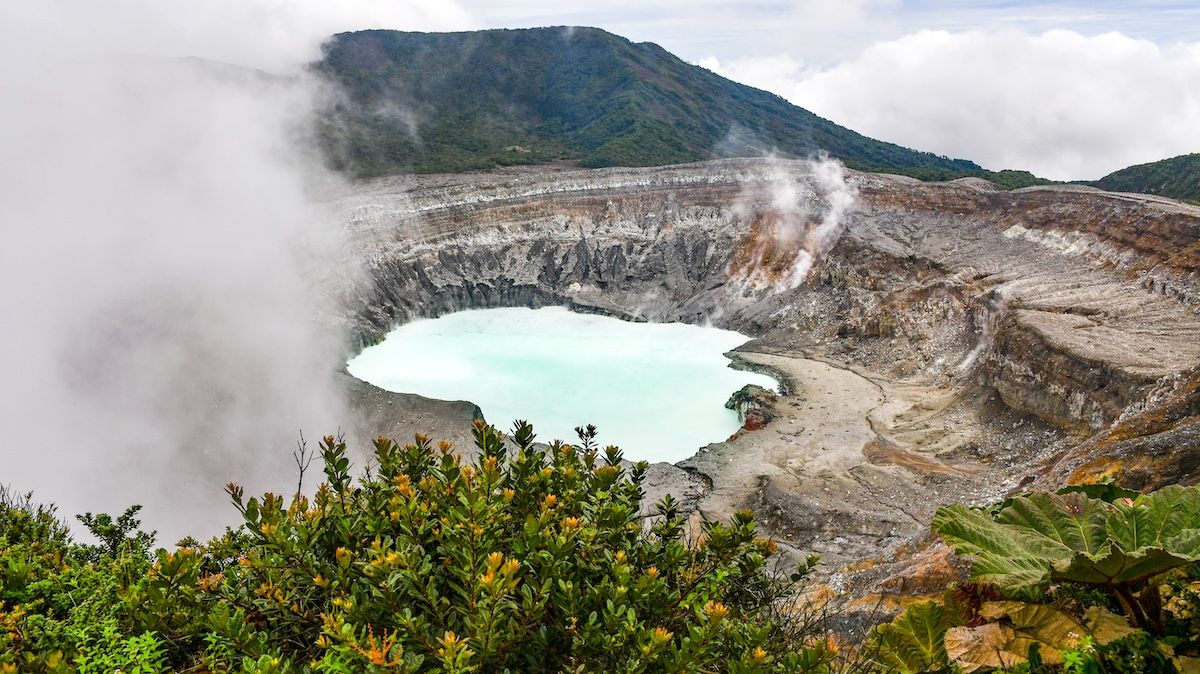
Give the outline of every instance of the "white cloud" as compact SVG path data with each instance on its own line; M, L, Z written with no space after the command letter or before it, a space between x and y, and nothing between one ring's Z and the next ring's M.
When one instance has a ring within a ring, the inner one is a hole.
M564 3L558 0L513 0L500 3L489 0L462 0L464 4L489 27L528 27L552 25L582 25L603 28L632 40L654 42L685 59L694 60L710 52L726 58L802 49L807 59L817 58L833 62L848 53L854 53L878 39L903 32L896 27L901 0L773 0L769 2L735 3L724 0L607 0L602 3Z
M700 64L738 81L770 90L805 108L866 135L933 152L971 159L990 169L1018 168L1056 179L1091 179L1132 164L1200 150L1200 43L1161 45L1112 33L1093 36L1058 30L1035 35L1014 31L923 31L871 46L855 58L828 69L812 69L787 55L725 62L707 58Z
M409 30L462 30L476 27L474 19L457 0L207 0L109 0L101 3L90 0L44 0L24 3L13 2L0 9L0 19L9 25L56 36L64 48L79 44L91 50L171 56L196 56L269 70L286 68L318 57L318 46L333 33L374 28Z

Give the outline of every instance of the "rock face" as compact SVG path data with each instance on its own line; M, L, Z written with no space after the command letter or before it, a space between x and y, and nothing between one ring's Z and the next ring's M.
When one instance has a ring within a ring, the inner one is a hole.
M356 344L370 344L399 322L474 307L563 305L637 320L710 322L757 337L736 352L744 362L776 372L785 382L772 423L703 449L678 472L706 485L695 501L697 516L724 517L737 508L751 507L787 544L847 562L896 549L925 528L941 502L995 498L1020 485L1081 479L1138 460L1144 485L1193 480L1199 452L1195 398L1200 352L1200 209L1160 199L1069 187L1001 191L979 179L931 184L888 175L848 173L843 181L826 167L804 162L728 160L648 169L495 172L465 176L393 178L358 185L335 201L367 267L367 279L347 301L345 322Z
M726 409L736 410L743 425L741 431L755 431L760 430L779 416L776 407L778 396L773 392L753 384L748 384L733 394L725 404Z
M354 438L354 448L363 451L369 441L381 435L402 442L411 441L418 433L437 440L447 440L458 446L469 446L472 441L472 421L483 418L481 410L472 403L461 401L438 401L411 394L389 392L357 379L345 373L342 378L351 410L354 415L353 426L361 437Z

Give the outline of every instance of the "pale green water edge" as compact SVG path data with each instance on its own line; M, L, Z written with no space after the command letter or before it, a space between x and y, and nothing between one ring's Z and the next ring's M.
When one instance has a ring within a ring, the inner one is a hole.
M512 308L465 311L402 325L348 362L349 373L386 390L448 400L469 400L479 405L489 423L507 431L515 418L531 420L541 442L558 438L575 442L574 427L592 422L599 428L601 445L618 444L629 459L676 462L692 455L703 445L724 440L741 426L736 413L723 407L730 395L748 383L776 390L777 382L765 375L732 369L723 353L748 341L749 337L733 331L675 323L636 323L552 307L540 309Z

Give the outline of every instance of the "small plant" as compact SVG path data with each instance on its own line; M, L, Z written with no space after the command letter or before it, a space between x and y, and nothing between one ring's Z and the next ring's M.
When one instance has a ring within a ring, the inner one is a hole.
M1069 489L1059 493L1035 493L1010 499L994 510L954 505L939 509L931 528L960 553L973 556L972 580L996 585L1004 592L1034 597L1052 583L1069 583L1101 590L1115 597L1132 626L1162 635L1165 624L1157 593L1148 591L1151 578L1200 561L1200 488L1170 486L1148 495L1106 490L1106 498L1093 498L1085 490Z
M866 649L883 670L909 673L952 671L1064 672L1081 674L1194 671L1197 661L1188 656L1197 630L1184 622L1193 618L1192 580L1200 554L1200 488L1172 486L1145 496L1109 484L1067 488L1057 493L1035 493L1018 496L984 509L958 505L941 508L935 516L932 529L961 553L972 556L971 585L948 593L942 600L915 605L889 624L876 627ZM1164 609L1163 595L1171 596Z
M164 646L153 632L145 632L137 636L123 637L114 623L108 623L93 640L83 646L73 662L81 674L112 674L119 671L125 674L159 674L167 671L165 652Z

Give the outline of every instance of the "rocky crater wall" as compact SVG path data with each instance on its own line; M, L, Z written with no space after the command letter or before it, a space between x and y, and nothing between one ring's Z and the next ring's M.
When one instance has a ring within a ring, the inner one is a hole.
M901 373L951 377L981 339L990 341L980 355L981 376L1009 405L1064 427L1097 429L1111 422L1153 382L1200 360L1198 209L1167 201L1070 188L1003 191L976 179L929 185L899 177L851 173L847 181L859 195L839 241L801 287L782 291L747 288L729 273L757 215L777 208L778 192L789 189L802 218L821 213L828 200L808 163L731 160L661 168L485 175L459 184L425 187L394 180L361 187L340 204L368 264L370 281L352 301L352 331L364 342L374 341L399 322L471 307L569 305L633 318L712 323L759 335L790 329L800 341L845 342L857 352L863 341L905 342L865 348L877 358L897 361Z
M519 170L457 176L399 177L359 184L330 204L341 213L367 277L346 300L345 322L355 348L377 341L397 323L467 308L556 304L638 320L708 322L756 337L736 354L743 365L777 371L790 382L767 421L701 450L694 459L651 471L651 494L674 492L703 517L722 517L739 508L752 508L785 544L804 551L825 541L822 553L847 561L907 548L941 502L990 499L1034 482L1062 482L1112 469L1107 452L1156 451L1159 459L1138 462L1142 482L1187 481L1199 451L1192 403L1175 405L1169 423L1158 421L1164 391L1195 390L1200 370L1200 210L1174 202L1074 188L1042 188L1007 192L979 179L930 184L896 176L846 172L843 182L809 162L725 160L670 167L581 171ZM372 392L373 419L385 418L386 400ZM393 408L410 415L417 402L407 399ZM455 414L476 415L463 403Z

